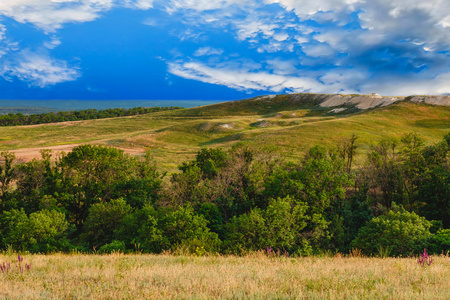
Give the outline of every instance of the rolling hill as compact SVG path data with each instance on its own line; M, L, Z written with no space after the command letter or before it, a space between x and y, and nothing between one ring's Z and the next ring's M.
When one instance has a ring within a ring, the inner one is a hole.
M74 146L85 143L109 145L121 148L130 153L137 154L148 150L152 152L161 169L173 172L181 162L193 157L198 150L205 147L219 147L228 148L239 142L261 145L273 144L290 159L295 160L301 158L305 150L315 144L321 144L332 147L353 134L358 136L359 153L363 153L369 149L370 144L383 138L398 137L407 132L414 132L420 134L428 144L441 140L444 134L450 132L450 96L381 97L375 94L359 95L288 94L267 96L173 111L167 111L138 116L37 125L0 128L0 151L15 151L18 158L25 161L39 156L39 150L45 148L61 151L69 151Z

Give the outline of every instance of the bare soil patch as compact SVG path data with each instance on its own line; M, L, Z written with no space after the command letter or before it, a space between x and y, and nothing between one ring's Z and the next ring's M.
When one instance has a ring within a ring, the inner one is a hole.
M69 144L65 145L61 145L45 147L33 148L27 148L9 151L15 154L18 162L28 162L36 158L37 159L41 157L41 150L51 150L55 155L53 156L57 157L59 153L64 152L70 152L74 148L82 144ZM124 150L124 152L133 155L137 155L145 152L145 149L137 148L124 148L116 147L116 148Z

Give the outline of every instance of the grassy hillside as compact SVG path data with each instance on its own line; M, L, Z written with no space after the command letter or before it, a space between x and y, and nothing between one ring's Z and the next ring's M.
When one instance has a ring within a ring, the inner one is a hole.
M265 97L193 108L129 117L38 125L0 128L0 151L71 144L90 143L111 145L127 149L149 149L165 170L175 170L178 164L192 156L202 147L230 147L238 142L247 142L259 145L266 144L273 144L279 147L281 151L293 159L301 157L304 151L316 143L332 146L354 133L359 136L358 143L362 152L369 147L368 144L386 137L398 137L407 132L415 132L423 136L427 143L431 143L442 139L443 135L450 131L450 107L419 104L403 101L387 107L361 111L351 107L340 113L333 108L323 108L318 105L321 100L320 96L308 94L294 96L286 95L271 97Z

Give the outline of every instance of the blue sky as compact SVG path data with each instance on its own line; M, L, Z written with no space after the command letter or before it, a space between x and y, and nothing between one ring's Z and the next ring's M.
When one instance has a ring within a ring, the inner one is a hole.
M301 92L326 93L378 93L383 95L450 94L450 0L440 0L253 0L0 0L0 99L137 99L230 100L265 94Z

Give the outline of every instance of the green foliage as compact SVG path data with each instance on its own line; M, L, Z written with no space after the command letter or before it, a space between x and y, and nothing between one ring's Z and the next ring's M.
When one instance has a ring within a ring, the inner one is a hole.
M227 237L224 246L227 249L233 252L238 252L242 250L258 250L265 249L265 247L269 246L266 237L267 233L266 221L260 208L255 208L248 213L243 214L238 217L234 216L227 225Z
M283 166L275 172L273 172L266 182L265 194L271 197L284 197L289 196L307 203L313 212L318 214L323 215L332 203L344 198L346 189L353 183L350 175L345 170L344 160L338 156L334 151L327 151L324 147L317 146L310 149L308 154L300 165L296 165L290 164Z
M10 188L11 182L15 179L16 171L15 167L13 165L15 158L15 154L7 152L1 152L0 161L0 194L1 210L5 209L7 198L7 193Z
M154 201L161 186L161 179L148 155L142 162L126 154L121 150L110 147L83 145L75 148L61 159L60 165L62 169L62 180L59 195L61 203L71 214L72 220L80 229L84 220L87 218L89 207L97 203L108 201L114 197L123 198L135 207L142 207L145 203Z
M197 209L197 213L205 218L208 222L208 226L212 232L218 233L219 237L223 238L224 234L224 227L223 229L224 223L223 218L219 210L215 204L211 203L204 203Z
M436 233L429 236L420 246L420 248L416 246L416 252L419 253L424 249L428 249L426 250L431 254L442 254L447 255L450 251L450 229L441 229Z
M106 203L99 203L92 205L89 209L89 214L83 225L84 231L82 235L82 239L90 244L90 247L98 248L106 244L111 243L115 236L115 231L119 228L122 221L127 214L131 213L132 207L126 203L126 201L121 198L119 199L114 199Z
M126 249L125 244L123 241L113 240L111 243L103 245L103 246L99 248L98 253L102 254L106 253L121 252L123 253Z
M416 206L420 214L431 220L441 220L445 228L450 228L450 167L443 165L439 165L430 170L428 170L421 175L421 179L418 183L417 192L415 199Z
M127 116L144 114L161 111L179 109L180 107L137 107L129 109L117 108L97 111L96 109L91 109L75 111L65 111L53 112L37 114L25 115L21 113L0 114L0 126L8 126L27 125L38 124L53 123L69 121L87 120Z
M103 251L139 250L145 252L158 253L167 250L200 254L219 250L235 252L266 249L303 255L328 251L348 252L353 247L358 247L370 255L407 255L421 248L445 251L450 210L449 135L434 145L425 146L420 137L410 133L397 140L384 140L372 147L366 161L360 167L351 168L355 153L355 137L345 140L342 146L331 151L321 146L312 147L299 163L283 162L272 147L259 148L240 143L227 152L221 149L201 149L193 160L180 166L181 172L164 182L149 151L142 157L132 157L115 148L87 145L77 147L70 153L53 156L50 150L42 151L42 158L23 164L14 164L14 156L4 152L0 161L0 195L2 199L2 217L0 224L0 246L5 248L9 243L16 248L37 252L66 251L73 247L87 251L103 247ZM396 206L393 201L399 201L410 213Z
M284 198L271 201L266 210L256 208L245 214L233 218L227 226L227 238L225 242L225 248L233 252L238 252L242 250L260 250L270 247L276 250L283 250L293 252L303 248L307 245L318 242L322 236L323 225L327 225L320 216L315 214L311 216L307 216L308 206L304 203L295 201L289 197Z
M371 151L368 155L365 171L367 175L367 181L370 185L370 187L376 197L381 199L383 205L389 209L390 209L393 202L399 203L403 203L404 195L405 179L403 176L403 172L400 161L400 157L398 150L399 141L396 139L383 139L378 144L371 147ZM377 190L381 190L381 198L377 194Z
M236 215L248 212L254 207L266 208L269 199L263 195L264 188L264 182L274 170L277 164L277 156L269 149L258 149L240 145L230 150L227 155L217 150L203 150L199 152L196 161L181 166L183 173L173 175L171 182L171 187L166 196L168 202L178 205L190 204L199 207L204 203L212 203L216 205L222 215L224 222ZM210 171L206 177L204 171L205 166L212 166L210 157L214 157L214 166L220 166L214 176Z
M203 247L205 251L212 252L217 251L221 243L216 233L210 231L208 227L208 221L201 215L197 215L192 207L188 205L180 207L176 209L172 208L155 210L152 205L148 204L133 214L128 214L123 220L120 228L117 234L118 239L124 240L129 244L133 244L146 252L158 253L164 250L176 250L179 248L183 248L194 254L196 247Z
M123 236L129 235L133 236L133 233L137 233L135 238L132 242L139 245L144 251L158 253L164 250L168 250L170 249L164 241L163 233L158 226L158 213L151 204L148 204L128 218L125 218L121 230Z
M204 177L208 178L212 178L216 176L221 168L226 164L227 157L227 153L222 150L218 148L217 149L211 148L203 148L196 154L196 159L188 164L184 163L180 168L181 171L186 172L188 168L190 168L194 166L198 166Z
M28 217L23 210L14 210L4 212L1 220L3 241L3 245L10 245L16 250L26 250L34 253L43 252L45 253L57 251L67 251L70 246L67 236L71 228L63 213L53 210L44 210L32 213Z
M189 204L172 211L167 211L159 218L157 226L161 233L162 237L162 243L163 249L175 249L182 245L195 246L193 247L203 246L208 252L217 251L220 245L220 241L217 234L210 231L207 225L208 223L206 219L202 216L195 214L194 210Z
M413 253L417 245L430 236L430 231L431 223L424 218L417 215L417 214L408 212L404 210L397 211L399 212L390 211L386 214L375 218L371 220L363 227L359 231L356 239L351 242L351 247L361 249L366 255L375 255L382 249L389 248L392 255L399 256L405 256Z
M367 191L364 187L363 189L347 198L346 201L333 204L334 208L331 223L329 227L332 235L331 241L327 248L346 253L350 250L349 246L351 241L355 239L360 228L373 218L373 210L369 205L367 198Z

